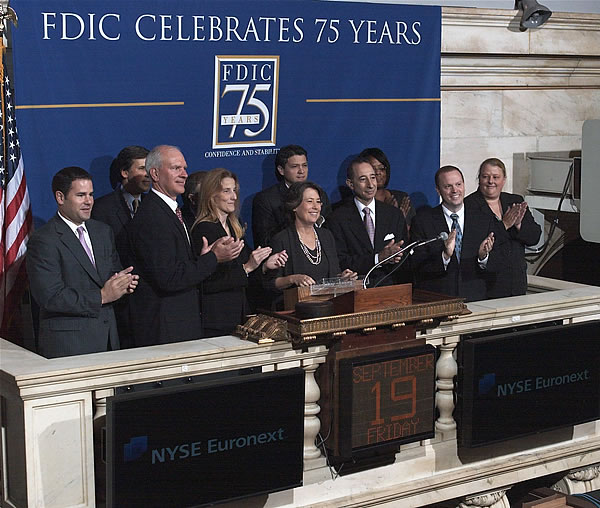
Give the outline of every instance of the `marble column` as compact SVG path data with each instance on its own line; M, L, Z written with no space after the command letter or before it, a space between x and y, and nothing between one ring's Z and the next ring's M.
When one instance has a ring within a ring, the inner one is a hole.
M455 407L454 394L454 378L458 372L458 366L453 354L457 344L456 342L449 343L445 341L440 347L439 345L440 355L436 365L436 406L439 412L439 416L435 423L436 431L440 433L443 440L456 438L456 423L453 417L453 412Z
M315 372L318 367L318 363L311 363L303 366L305 373L305 388L304 431L304 443L303 456L305 462L313 459L317 459L321 457L321 451L315 444L315 440L320 430L320 421L317 416L320 411L320 407L317 403L320 397L320 390L314 376Z

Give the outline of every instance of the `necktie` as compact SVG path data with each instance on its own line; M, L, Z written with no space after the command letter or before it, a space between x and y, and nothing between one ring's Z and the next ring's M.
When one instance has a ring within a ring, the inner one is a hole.
M371 215L371 211L368 207L364 207L363 211L365 215L364 219L364 223L370 240L372 246L374 246L374 237L375 229L373 221Z
M135 197L132 203L133 214L135 214L136 213L140 203L140 199Z
M462 245L462 235L463 237L462 231L460 225L458 221L458 215L454 213L450 215L452 222L452 230L456 230L455 249L454 251L456 255L458 261L460 262L461 253Z
M95 267L95 263L93 255L90 248L85 239L84 232L85 231L83 226L79 226L76 231L77 231L79 239L80 242L91 262Z
M183 226L184 224L184 223L181 209L178 206L175 211L177 217L181 223Z

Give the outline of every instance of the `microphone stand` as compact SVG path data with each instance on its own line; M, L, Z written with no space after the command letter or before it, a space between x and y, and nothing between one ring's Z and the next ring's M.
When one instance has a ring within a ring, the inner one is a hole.
M378 287L384 280L390 276L403 265L414 252L415 248L420 246L423 242L413 242L418 244L416 245L410 246L409 245L410 249L407 255L403 257L401 261L388 273L377 282L374 287Z
M407 256L404 256L402 260L398 263L396 267L379 280L374 287L378 287L386 278L393 274L396 270L400 268L413 253L415 248L440 240L444 241L448 238L446 233L446 238L442 237L443 232L438 237L426 240L415 241L379 262L374 265L367 273L363 281L363 289L367 289L368 279L369 275L377 268L394 257L407 251L409 251Z
M415 241L384 259L375 264L367 273L363 281L363 289L367 289L368 280L369 276L374 270L394 257L405 252L410 249L414 250L415 247L422 242ZM406 258L405 257L398 265L394 270L381 279L375 287L377 287L382 280L392 273L404 263ZM410 251L409 255L413 253Z

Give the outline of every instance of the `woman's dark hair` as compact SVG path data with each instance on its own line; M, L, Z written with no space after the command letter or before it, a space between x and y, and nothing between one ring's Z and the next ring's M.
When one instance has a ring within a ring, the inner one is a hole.
M386 178L384 186L386 188L389 182L391 173L391 169L389 161L387 157L384 152L380 149L375 147L364 149L359 155L363 157L370 157L374 158L384 166L386 171Z
M304 192L308 189L314 189L319 195L320 200L323 201L324 192L321 187L314 183L309 181L299 182L294 183L289 187L284 199L284 209L286 214L286 218L289 224L293 224L295 220L295 214L294 210L302 203Z

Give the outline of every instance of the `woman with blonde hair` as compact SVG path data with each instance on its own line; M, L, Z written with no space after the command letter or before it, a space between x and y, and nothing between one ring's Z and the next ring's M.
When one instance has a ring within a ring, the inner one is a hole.
M252 251L246 244L237 259L217 265L215 272L202 282L202 307L203 337L210 337L231 334L237 325L244 322L247 306L245 290L248 285L248 276L266 260L267 268L274 269L286 263L286 253L279 253L270 257L271 247L259 247ZM236 240L243 240L246 228L241 224L238 213L239 207L239 182L235 174L223 168L210 170L203 178L198 205L198 216L190 231L192 244L196 252L200 252L206 243L211 244L220 238L226 236Z
M487 283L487 298L499 298L526 294L527 286L527 269L525 255L525 247L535 245L539 240L541 233L541 228L535 221L522 196L505 192L503 190L507 177L506 167L502 160L495 158L488 158L481 163L477 176L479 184L478 190L464 199L465 205L471 205L481 213L494 219L496 224L494 250L500 253L500 259L504 259L504 267L494 274L490 274Z

